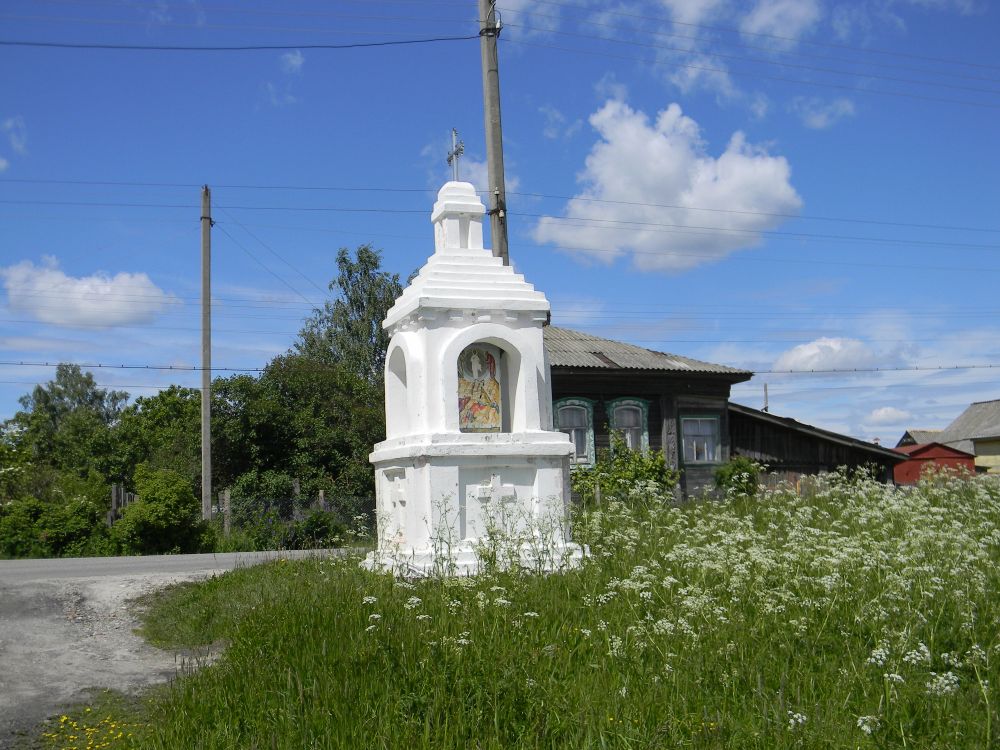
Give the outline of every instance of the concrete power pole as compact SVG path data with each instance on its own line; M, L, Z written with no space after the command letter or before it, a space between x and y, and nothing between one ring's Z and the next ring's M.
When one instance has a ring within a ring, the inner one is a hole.
M486 138L489 187L490 195L487 199L489 210L493 256L501 258L505 265L509 265L507 220L500 106L497 40L500 30L496 15L495 0L478 0L479 12Z
M212 514L211 418L211 228L213 223L211 217L211 200L209 187L205 185L202 190L201 211L201 244L202 296L201 300L202 322L202 375L201 398L202 517L205 520L211 520Z

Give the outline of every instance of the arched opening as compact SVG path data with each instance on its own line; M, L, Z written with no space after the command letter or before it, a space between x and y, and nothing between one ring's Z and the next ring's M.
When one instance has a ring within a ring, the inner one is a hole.
M397 346L390 354L387 362L385 391L386 423L387 438L396 438L410 433L410 416L407 387L406 359L402 348Z

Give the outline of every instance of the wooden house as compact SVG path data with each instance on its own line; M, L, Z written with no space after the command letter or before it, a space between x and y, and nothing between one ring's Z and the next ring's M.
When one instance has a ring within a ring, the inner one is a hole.
M714 470L730 458L728 401L732 385L750 379L753 372L660 352L568 329L548 325L544 330L544 340L551 370L555 427L571 436L575 447L574 462L588 466L595 460L597 449L609 447L611 430L618 430L632 448L662 450L669 465L681 470L681 490L688 497L714 485Z
M922 473L930 467L957 469L963 469L971 473L976 471L976 455L936 442L931 443L897 446L896 451L905 455L907 459L895 465L893 477L896 484L915 484L920 478Z

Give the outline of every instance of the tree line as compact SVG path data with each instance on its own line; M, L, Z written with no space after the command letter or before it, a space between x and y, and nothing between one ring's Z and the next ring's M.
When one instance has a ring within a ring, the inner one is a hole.
M373 474L367 458L373 444L384 437L383 366L388 339L380 323L403 288L398 276L381 269L381 253L367 244L352 252L343 247L337 254L337 276L328 284L334 298L312 312L287 352L272 359L258 376L241 374L212 380L212 430L213 486L231 489L234 522L239 530L236 540L224 540L213 525L201 523L200 390L173 385L154 395L131 400L127 392L99 387L92 374L73 364L59 364L54 379L20 398L20 411L3 422L0 434L0 556L12 557L214 550L229 545L254 547L325 542L358 516L372 513L374 492ZM105 523L111 483L120 483L140 496L109 531ZM321 492L327 501L326 509L309 508Z

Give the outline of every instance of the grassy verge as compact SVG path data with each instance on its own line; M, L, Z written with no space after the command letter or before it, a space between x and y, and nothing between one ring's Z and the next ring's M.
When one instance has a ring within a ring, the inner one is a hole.
M998 748L996 685L1000 673L1000 484L992 479L937 478L910 492L832 475L805 498L786 491L678 507L646 497L611 503L578 519L577 536L590 545L591 556L581 570L542 578L501 572L475 578L406 582L361 571L354 559L275 563L162 594L147 611L144 631L153 642L177 647L224 641L229 644L223 659L150 695L129 745L147 748L777 748Z

